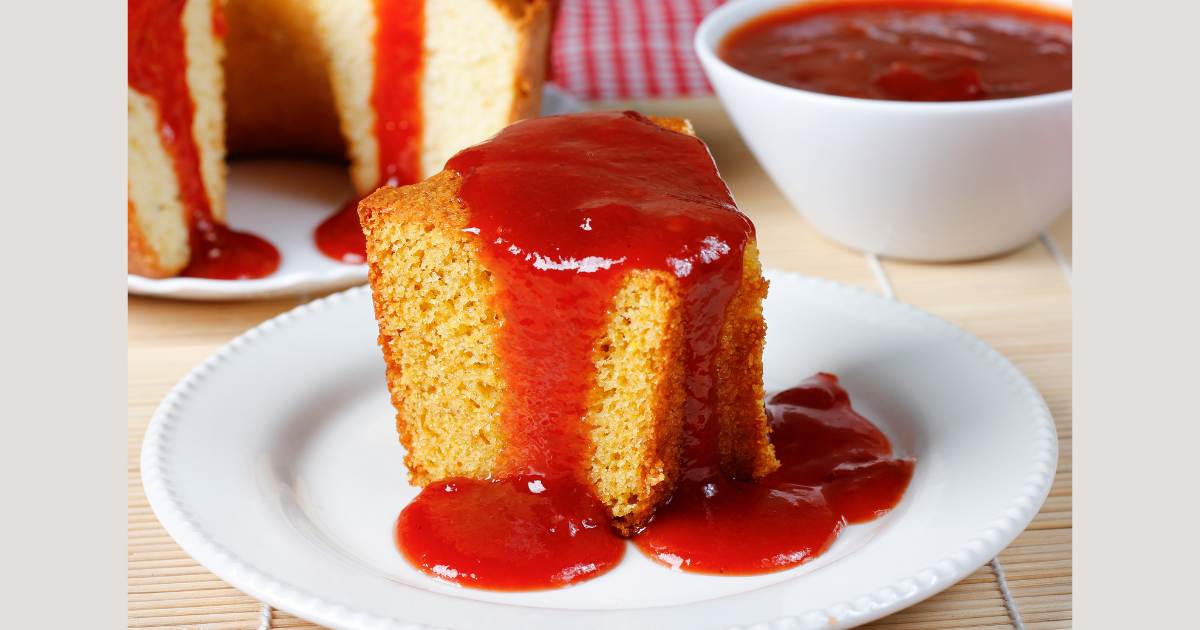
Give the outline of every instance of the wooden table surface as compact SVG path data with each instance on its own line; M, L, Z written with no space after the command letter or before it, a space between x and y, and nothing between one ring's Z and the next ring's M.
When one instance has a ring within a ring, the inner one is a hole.
M796 214L758 166L715 101L703 100L609 104L661 115L681 115L692 119L700 136L708 142L741 208L754 220L764 265L818 276L888 294L947 319L976 334L1012 360L1038 387L1054 415L1061 443L1056 481L1044 506L1028 529L994 561L936 597L867 626L894 629L974 628L1060 628L1071 626L1071 488L1071 220L1069 214L1037 241L1007 256L963 264L918 264L874 259L824 240ZM219 629L317 627L280 611L272 611L220 580L188 557L157 523L142 490L137 463L144 430L156 406L175 382L213 351L246 329L316 296L255 302L205 303L129 297L128 540L129 627Z

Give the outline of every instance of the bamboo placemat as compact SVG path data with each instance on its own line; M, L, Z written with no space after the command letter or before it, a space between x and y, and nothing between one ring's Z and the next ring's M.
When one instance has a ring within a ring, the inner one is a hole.
M1071 626L1071 226L1069 214L1038 241L1009 256L965 264L931 265L876 260L825 241L794 212L756 164L714 99L611 104L612 108L632 108L653 114L686 116L694 121L700 136L708 142L741 207L754 219L764 265L828 278L895 297L946 318L986 340L1017 364L1042 392L1057 422L1060 442L1058 473L1048 501L1029 528L993 562L936 597L867 626L894 630L956 628L1063 628ZM239 333L308 299L231 303L187 303L129 297L128 561L129 627L144 628L250 629L318 627L285 613L270 610L221 581L184 554L160 526L146 503L137 468L141 440L152 412L168 390L185 372Z

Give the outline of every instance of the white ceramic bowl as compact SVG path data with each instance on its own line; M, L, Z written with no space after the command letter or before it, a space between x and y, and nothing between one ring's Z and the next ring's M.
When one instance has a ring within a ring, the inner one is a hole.
M1071 203L1071 92L984 101L924 103L872 100L833 96L779 85L745 74L722 61L715 51L727 33L753 18L777 8L796 5L813 0L733 0L706 16L698 30L693 43L707 75L750 150L799 212L826 236L856 249L901 258L934 261L970 259L1001 253L1023 245L1051 224ZM1061 0L1047 4L1070 7L1069 1Z

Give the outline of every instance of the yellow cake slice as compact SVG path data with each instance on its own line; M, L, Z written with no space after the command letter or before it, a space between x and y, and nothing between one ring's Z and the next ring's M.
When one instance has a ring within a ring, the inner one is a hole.
M516 326L497 307L496 275L488 268L469 210L460 199L461 175L446 169L422 183L397 188L383 187L360 203L359 214L367 239L370 279L390 392L411 481L419 486L450 477L486 478L501 473L509 439L502 419L508 382L497 342L506 326ZM679 278L660 269L638 269L623 278L613 297L605 326L593 349L594 381L583 421L589 441L587 476L597 498L610 510L616 529L631 534L651 516L655 506L672 492L680 469L684 397L684 304ZM777 468L763 411L762 350L765 333L761 304L767 288L752 239L744 249L741 281L725 313L716 360L721 466L728 475L756 479ZM681 119L659 119L658 125L691 135L690 125Z

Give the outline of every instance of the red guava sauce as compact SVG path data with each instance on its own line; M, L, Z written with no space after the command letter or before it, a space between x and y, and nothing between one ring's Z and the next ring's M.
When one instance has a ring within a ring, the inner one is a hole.
M696 433L710 434L715 351L726 306L740 283L744 247L753 235L753 224L738 211L704 144L697 138L670 131L633 112L608 112L533 119L513 124L491 140L458 153L446 166L463 177L459 195L472 214L470 231L478 233L482 258L499 288L495 301L505 320L498 346L508 383L502 420L508 446L500 479L453 484L471 491L447 497L442 483L431 484L402 513L397 523L398 543L405 556L430 573L444 579L485 588L549 588L600 575L614 566L625 544L611 529L606 508L592 495L586 477L588 449L582 421L594 377L593 350L604 328L614 294L625 274L638 269L662 269L678 277L684 296L687 355L686 425ZM535 553L491 555L481 565L460 552L486 546L499 550L523 549L528 545L553 550L551 564ZM577 524L600 519L602 527L579 530L590 540L575 553L573 539L558 534L563 523ZM427 516L449 501L455 503L454 517L435 522ZM540 492L523 495L523 479L539 479ZM559 566L569 558L572 569Z
M517 475L488 480L457 478L436 482L425 488L417 500L405 508L396 526L397 545L411 563L433 576L467 586L508 591L530 590L562 586L606 572L622 560L626 543L611 531L608 511L593 498L588 487L575 482L569 476L548 479L540 475Z
M232 230L213 217L210 200L204 187L200 166L199 151L192 132L194 107L186 81L185 34L182 21L185 0L129 0L128 27L128 79L130 88L154 100L159 110L159 137L170 156L179 185L182 203L186 210L190 234L191 258L182 275L215 279L244 279L264 277L274 272L280 264L280 253L267 241L252 234ZM223 37L223 16L215 9L210 21L217 37Z
M375 133L378 143L378 186L399 186L420 181L421 132L422 128L420 89L423 67L423 0L375 0L376 31L375 36L375 65L371 101L375 116ZM326 256L344 263L357 264L365 262L366 248L356 209L359 198L354 198L319 225L313 236L318 248Z
M226 39L228 32L228 24L223 4L219 2L213 2L211 9L211 27L214 34L218 39Z
M899 502L912 476L914 459L893 457L890 441L868 420L856 412L836 376L821 372L793 388L772 395L766 405L772 429L771 440L782 467L757 483L715 476L709 468L694 468L684 473L673 496L658 509L652 521L633 541L653 559L678 569L709 574L747 575L782 570L812 559L830 547L845 524L866 522L885 514Z
M232 280L262 278L275 272L280 264L280 255L271 243L253 234L233 230L222 224L200 221L195 227L191 241L191 256L188 266L181 272L182 276L224 280Z
M626 274L637 269L664 270L677 276L683 296L686 349L684 472L675 492L633 542L657 561L689 571L731 574L763 573L794 566L825 551L845 524L870 520L896 506L912 474L913 460L894 458L887 438L853 408L835 376L822 373L767 402L780 469L757 483L726 478L719 473L718 423L713 419L715 356L725 311L740 282L744 249L754 234L753 225L736 208L704 145L696 138L664 129L633 111L540 118L514 124L489 141L458 153L446 166L462 177L459 196L471 213L469 231L478 235L482 259L497 285L495 304L503 316L498 348L508 382L501 419L507 441L499 476L485 480L453 479L431 483L401 513L396 524L396 543L405 557L430 575L468 586L499 590L528 590L562 586L601 575L620 562L625 544L610 528L608 510L593 495L587 478L588 442L583 422L594 377L594 349L603 332L615 292Z
M365 235L362 230L357 211L358 204L362 198L354 197L343 204L339 210L324 220L316 229L314 235L317 247L327 257L346 264L363 264L366 259Z
M380 185L403 185L419 181L421 128L420 88L423 66L424 0L374 0L377 29L375 37L375 72L371 100L376 117L375 126L378 148Z
M1072 83L1072 19L1069 11L1027 4L989 0L836 0L803 4L768 13L732 31L719 45L719 56L738 70L774 83L815 92L859 98L906 101L957 101L1010 98L1070 90Z

